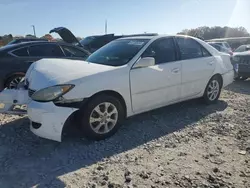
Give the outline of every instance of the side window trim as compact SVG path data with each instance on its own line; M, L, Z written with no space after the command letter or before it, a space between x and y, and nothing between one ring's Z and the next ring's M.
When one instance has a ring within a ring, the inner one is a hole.
M29 56L18 56L13 53L15 51L20 50L26 48L27 48L27 51L28 55L29 55L29 54L28 50L29 46L24 46L26 47L22 47L9 51L8 54L14 57L29 57Z
M58 45L64 56L66 57L66 55L62 46L63 45L55 44Z
M181 58L181 54L179 45L178 45L175 35L173 38L175 46L176 52L176 61L178 61L183 60Z

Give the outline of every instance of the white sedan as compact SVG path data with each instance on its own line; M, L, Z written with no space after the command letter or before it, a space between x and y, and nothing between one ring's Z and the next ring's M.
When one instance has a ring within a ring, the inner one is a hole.
M41 137L57 141L61 141L64 126L71 121L76 122L85 137L89 139L98 140L104 139L112 135L117 131L123 120L127 117L164 106L175 103L195 98L203 98L206 103L211 104L218 100L222 88L233 82L234 73L232 63L231 65L230 56L219 52L208 44L196 38L178 35L174 36L166 36L159 35L150 37L135 37L118 39L106 45L94 53L85 61L58 59L43 59L33 64L29 69L26 75L26 82L29 88L29 96L32 98L28 105L28 116L31 121L30 127L32 132Z

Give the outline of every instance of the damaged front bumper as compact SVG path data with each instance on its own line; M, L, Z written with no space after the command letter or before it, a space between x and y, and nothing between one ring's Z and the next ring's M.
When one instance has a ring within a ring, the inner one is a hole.
M29 103L30 99L28 95L28 90L21 89L19 90L10 89L6 89L1 92L0 93L0 113L15 114L26 114L26 110L25 108L28 103Z
M66 121L70 116L70 115L78 109L74 108L60 107L55 106L53 102L40 103L40 102L31 101L28 105L27 109L28 113L28 116L31 121L30 128L33 133L43 138L50 139L56 141L61 142L62 131Z
M65 123L72 113L79 109L75 108L69 107L60 107L56 106L53 102L49 102L43 103L33 101L28 95L28 90L22 89L16 90L4 89L0 94L0 113L15 114L28 114L28 118L31 120L30 127L31 131L35 134L43 138L49 139L61 142L62 131ZM17 106L25 106L28 108L23 109L17 108Z

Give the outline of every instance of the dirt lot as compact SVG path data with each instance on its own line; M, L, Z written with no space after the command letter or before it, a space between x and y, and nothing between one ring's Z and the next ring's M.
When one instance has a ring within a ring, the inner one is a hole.
M233 187L238 188L250 186L250 81L236 82L224 90L218 103L210 106L202 105L198 99L170 106L136 116L126 121L120 131L110 139L99 142L92 142L79 138L68 138L62 144L40 138L32 134L29 130L29 123L27 118L18 116L0 115L0 188L35 187L106 187L113 188L126 187L130 188L135 187L155 188L160 187L164 188L169 187Z

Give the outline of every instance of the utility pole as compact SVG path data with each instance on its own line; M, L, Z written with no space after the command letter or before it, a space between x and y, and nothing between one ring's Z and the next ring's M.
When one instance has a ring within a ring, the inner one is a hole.
M36 36L35 25L31 25L33 27L33 31L35 38Z
M107 34L107 20L105 20L105 34Z

